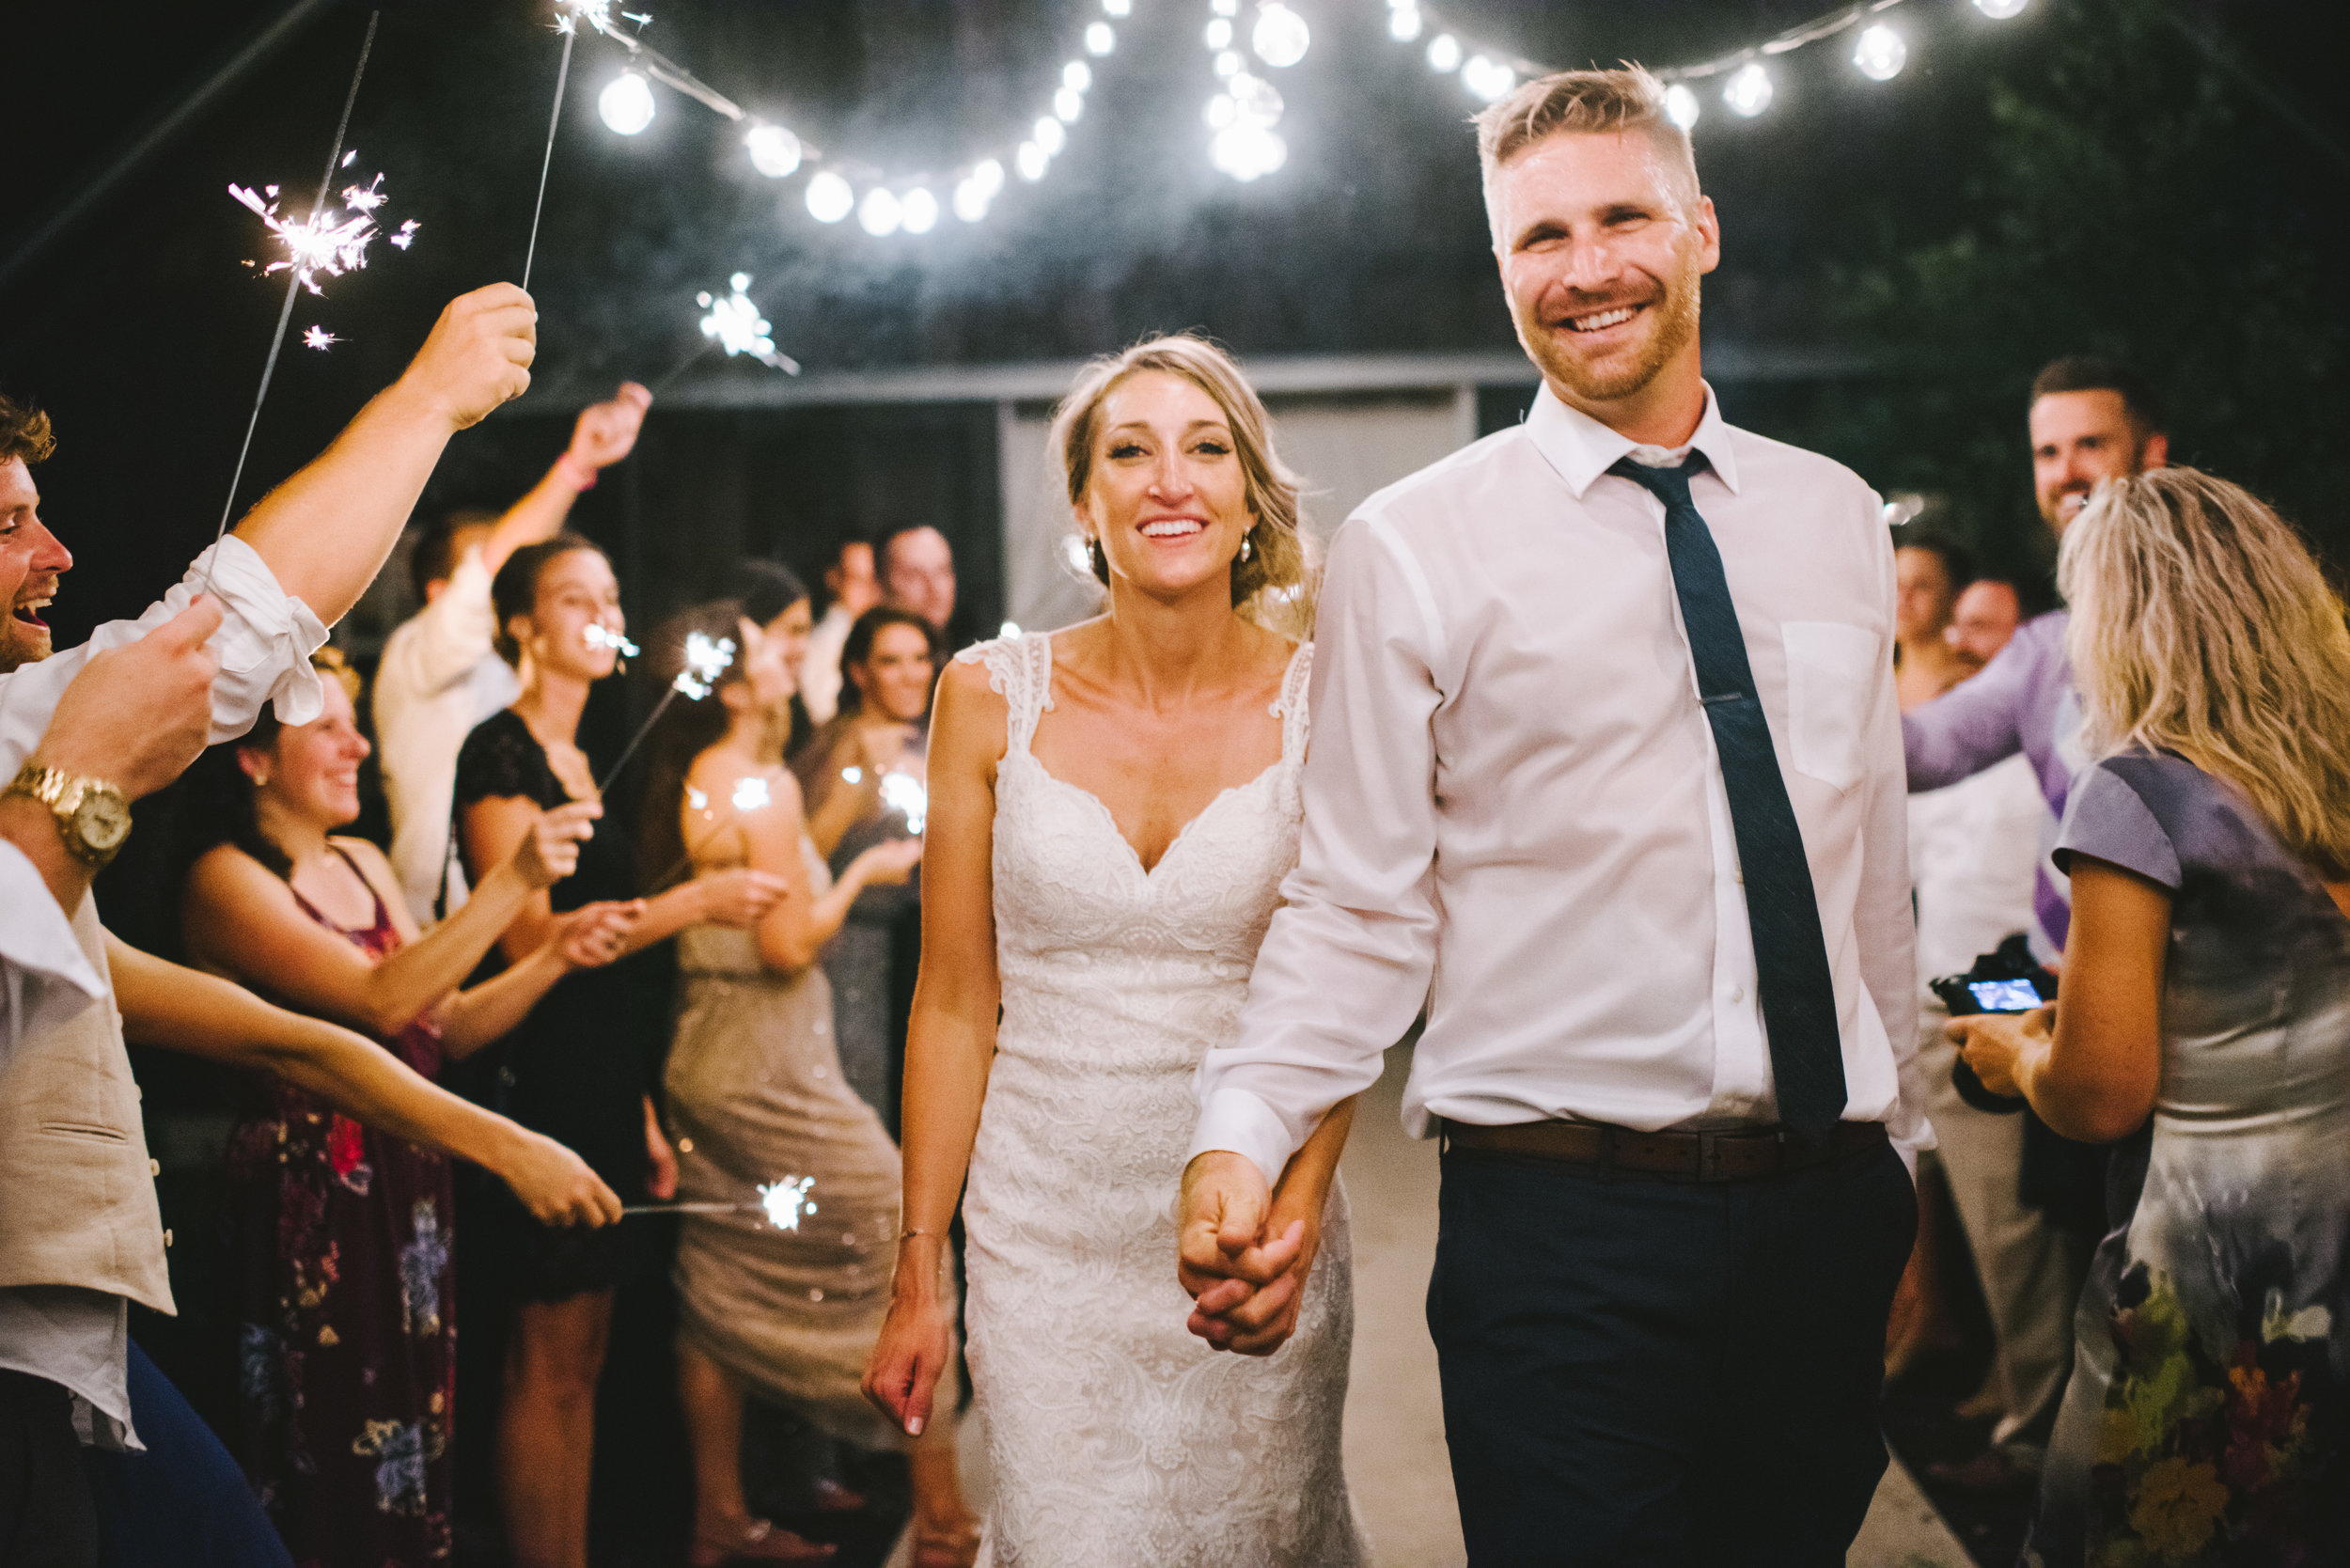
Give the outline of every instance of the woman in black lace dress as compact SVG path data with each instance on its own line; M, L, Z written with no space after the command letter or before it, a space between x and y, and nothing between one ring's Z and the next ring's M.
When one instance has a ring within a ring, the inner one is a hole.
M489 1224L515 1314L507 1348L499 1437L500 1495L516 1568L585 1568L595 1388L603 1364L619 1259L618 1233L555 1231L493 1197ZM516 703L476 727L460 754L455 792L458 836L470 872L501 863L544 810L598 797L593 772L574 738L591 684L615 671L621 621L617 579L601 549L572 533L514 553L494 584L500 652L526 675ZM483 1092L494 1108L572 1146L625 1200L673 1193L677 1172L650 1100L655 1042L634 1039L627 1028L629 982L619 966L584 975L554 992L491 1052ZM780 879L745 869L702 876L648 900L627 941L638 951L695 923L752 924L785 889ZM635 880L625 835L610 824L582 847L575 875L540 895L508 927L499 947L509 963L532 951L556 916L588 902L630 896Z

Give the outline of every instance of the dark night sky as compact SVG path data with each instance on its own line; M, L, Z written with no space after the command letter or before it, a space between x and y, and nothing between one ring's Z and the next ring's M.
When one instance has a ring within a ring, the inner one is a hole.
M1041 188L1014 180L985 224L882 240L808 217L799 178L776 184L755 175L727 122L666 88L653 128L630 141L601 126L593 97L622 62L608 40L580 40L540 241L540 399L662 373L697 344L693 293L747 270L779 344L813 368L1057 358L1106 351L1151 330L1201 326L1247 353L1507 348L1511 340L1485 247L1465 94L1386 38L1380 0L1293 0L1316 30L1308 59L1275 77L1287 101L1288 167L1249 188L1209 168L1198 110L1212 89L1203 0L1137 0L1066 152ZM263 253L257 222L224 194L227 181L285 183L292 208L317 178L367 13L333 8L0 290L0 387L50 408L64 443L41 476L52 520L83 557L60 629L134 606L210 536L282 292L240 263ZM387 8L349 140L423 234L296 310L344 339L327 355L289 348L255 449L245 499L306 458L400 366L447 296L519 271L558 48L542 0L417 0ZM1698 134L1701 170L1722 213L1729 258L1707 290L1708 334L1751 343L1816 344L1829 274L1887 223L1927 231L1957 196L1957 152L1983 128L1982 71L2032 40L2053 0L1995 24L1960 0L1915 0L1895 13L1910 38L1910 67L1892 84L1870 84L1848 65L1848 37L1780 59L1778 102L1758 120L1738 122L1712 98ZM1042 103L1094 0L652 0L651 41L757 112L895 169L942 166L1007 144ZM0 66L15 146L0 257L233 43L283 4L14 7ZM1447 9L1468 35L1554 63L1684 62L1757 39L1812 12L1820 0L1472 0ZM2318 68L2280 43L2310 7L2227 6L2230 24L2286 74ZM474 482L518 491L528 472L465 478L470 435L454 446L442 499Z

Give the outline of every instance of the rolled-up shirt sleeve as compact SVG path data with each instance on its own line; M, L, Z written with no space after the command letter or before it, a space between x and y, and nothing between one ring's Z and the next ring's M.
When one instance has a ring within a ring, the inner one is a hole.
M5 1072L20 1042L60 1025L106 995L103 985L78 944L69 919L33 862L13 844L0 839L0 1072Z
M2020 720L2040 651L2036 641L2017 635L1975 676L1901 717L1908 792L1917 792L1948 787L1984 771L2023 748Z
M39 744L67 686L95 653L136 641L185 610L200 591L220 600L225 618L209 643L221 667L212 689L213 745L234 739L249 730L264 703L274 702L278 720L292 727L311 722L323 711L323 690L308 658L327 638L327 629L306 604L285 593L263 558L240 538L226 536L192 562L183 579L136 619L102 623L83 645L0 677L0 780L13 776Z
M1310 746L1303 776L1305 811L1299 855L1259 953L1241 1026L1233 1042L1208 1053L1198 1078L1201 1114L1190 1153L1230 1150L1251 1159L1271 1184L1330 1107L1377 1079L1384 1051L1407 1030L1427 996L1437 937L1435 752L1431 724L1442 698L1436 679L1442 630L1426 579L1402 539L1380 519L1357 517L1333 541L1321 598L1309 699Z

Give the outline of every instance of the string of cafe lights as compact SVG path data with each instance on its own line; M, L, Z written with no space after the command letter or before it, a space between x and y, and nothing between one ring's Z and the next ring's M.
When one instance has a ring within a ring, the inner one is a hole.
M756 172L777 181L809 170L802 198L812 218L833 225L852 217L872 237L929 232L947 211L967 225L981 222L1013 173L1030 184L1043 180L1085 110L1098 61L1117 49L1116 24L1131 17L1134 0L1098 0L1101 14L1086 21L1043 112L1014 149L957 165L946 176L894 177L875 165L818 148L786 127L753 114L642 39L647 16L613 11L612 0L557 0L559 28L587 27L624 48L631 59L598 93L598 111L607 128L621 135L640 134L657 116L653 83L671 87L742 126L747 157ZM1243 54L1243 0L1210 0L1202 35L1218 87L1203 107L1213 166L1240 182L1251 182L1282 167L1288 149L1276 129L1286 108L1281 93L1256 67L1283 71L1306 56L1312 36L1307 19L1284 0L1253 3ZM1694 128L1705 110L1698 86L1720 78L1719 102L1732 113L1749 119L1765 112L1777 92L1769 62L1797 49L1856 30L1850 60L1855 69L1875 82L1889 81L1904 68L1910 48L1901 30L1880 17L1906 0L1856 0L1754 44L1693 64L1655 71L1667 86L1667 113L1684 129ZM1424 43L1422 57L1433 73L1455 77L1474 100L1497 102L1524 80L1556 70L1507 50L1480 45L1422 0L1387 0L1387 34L1398 46ZM2030 0L1971 0L1978 11L1998 22L2020 15Z

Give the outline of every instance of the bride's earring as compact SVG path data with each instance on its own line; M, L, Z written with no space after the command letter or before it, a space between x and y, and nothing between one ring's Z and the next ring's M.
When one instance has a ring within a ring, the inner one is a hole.
M1253 555L1253 528L1245 533L1238 554L1239 561L1245 563L1250 560Z
M1087 539L1087 554L1090 569L1097 577L1105 577L1107 573L1105 557L1099 537L1089 535Z

